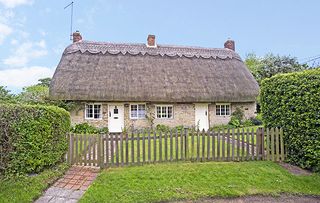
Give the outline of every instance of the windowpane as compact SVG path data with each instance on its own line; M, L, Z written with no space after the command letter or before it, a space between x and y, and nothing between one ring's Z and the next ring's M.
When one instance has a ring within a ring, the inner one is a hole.
M167 116L167 107L163 106L162 109L162 118L166 118Z
M138 114L137 109L137 105L131 105L131 117L133 118L137 118Z
M100 118L101 114L100 116L101 110L101 105L94 105L94 118Z
M226 115L230 115L230 105L226 105Z
M216 105L216 115L220 115L220 105Z
M98 119L102 117L101 112L101 105L91 104L86 104L85 115L86 113L85 117L88 119Z
M157 106L157 118L161 118L161 107L159 106Z
M221 105L221 115L225 115L225 105Z
M172 108L174 107L169 106L168 109L168 118L172 118L173 113L173 109Z
M144 104L139 104L138 107L138 118L145 118L146 110L145 111L146 108Z

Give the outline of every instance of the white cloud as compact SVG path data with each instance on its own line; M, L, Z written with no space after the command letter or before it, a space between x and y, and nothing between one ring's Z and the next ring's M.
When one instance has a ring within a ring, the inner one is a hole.
M19 43L18 40L14 39L12 39L10 43L13 45L17 45Z
M3 60L3 63L6 65L18 67L16 66L25 66L30 60L34 59L47 55L47 53L46 44L44 40L40 40L39 42L27 42L23 43L15 50L13 55Z
M1 2L5 7L9 8L13 8L17 6L28 4L29 4L29 5L33 3L33 0L0 0L0 4Z
M0 44L2 44L5 38L12 33L12 28L11 28L8 26L4 24L1 24L0 22Z
M0 70L0 86L8 86L17 88L21 88L27 86L35 84L37 84L38 79L44 78L47 77L52 77L55 70L47 67L35 66L31 66L33 67L27 67L16 69L10 69Z

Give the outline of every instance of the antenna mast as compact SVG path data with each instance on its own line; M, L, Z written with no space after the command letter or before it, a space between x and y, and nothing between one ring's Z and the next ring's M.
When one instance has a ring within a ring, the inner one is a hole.
M73 6L74 2L72 1L71 3L64 7L64 9L65 9L71 6L71 10L70 23L70 40L74 40L72 39L73 25Z

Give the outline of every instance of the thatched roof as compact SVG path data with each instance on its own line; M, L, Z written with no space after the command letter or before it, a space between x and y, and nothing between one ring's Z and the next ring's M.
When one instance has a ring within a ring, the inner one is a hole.
M258 94L259 88L257 83L237 53L231 50L223 48L216 49L160 45L154 48L148 47L144 44L127 44L101 43L85 41L81 41L72 44L65 49L60 62L53 77L50 88L50 95L53 99L97 101L133 101L156 102L239 102L254 101Z

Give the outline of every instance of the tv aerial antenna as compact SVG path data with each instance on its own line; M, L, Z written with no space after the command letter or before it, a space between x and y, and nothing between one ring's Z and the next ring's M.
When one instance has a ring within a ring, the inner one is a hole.
M73 40L72 33L73 35L72 31L73 33L73 8L74 2L72 1L71 3L64 7L64 9L68 9L66 8L71 7L70 23L70 40Z

